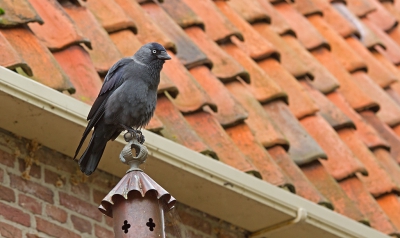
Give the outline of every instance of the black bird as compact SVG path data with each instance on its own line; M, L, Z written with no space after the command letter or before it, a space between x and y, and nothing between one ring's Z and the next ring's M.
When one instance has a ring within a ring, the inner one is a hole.
M147 125L153 115L155 109L157 98L157 90L160 80L160 73L166 60L171 59L163 46L157 43L148 43L143 46L131 57L123 58L113 65L106 75L102 88L89 113L87 119L89 121L81 140L77 148L74 158L75 159L81 148L83 143L91 130L94 127L93 133L88 146L78 161L81 171L87 175L92 174L97 167L108 141L115 140L124 129L136 134L143 126Z

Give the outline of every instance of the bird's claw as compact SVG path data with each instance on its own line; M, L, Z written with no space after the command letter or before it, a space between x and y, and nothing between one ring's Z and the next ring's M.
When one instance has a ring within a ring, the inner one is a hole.
M122 125L123 126L125 130L127 130L129 134L131 134L132 135L128 136L129 137L124 136L126 141L128 142L133 136L135 136L137 140L140 144L143 144L145 142L145 138L141 131Z

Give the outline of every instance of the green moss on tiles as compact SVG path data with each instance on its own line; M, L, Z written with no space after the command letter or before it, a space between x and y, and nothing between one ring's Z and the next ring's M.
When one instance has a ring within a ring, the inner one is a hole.
M0 15L4 15L5 13L5 12L1 7L0 9Z

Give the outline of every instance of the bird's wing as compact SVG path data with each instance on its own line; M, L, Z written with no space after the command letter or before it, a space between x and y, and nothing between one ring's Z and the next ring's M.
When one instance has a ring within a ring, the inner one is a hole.
M89 122L83 134L80 142L77 148L74 158L75 159L87 136L90 132L93 127L95 127L98 122L102 117L104 115L106 100L112 93L115 89L122 85L123 81L123 72L122 68L126 65L133 62L132 58L123 58L111 67L106 76L102 87L98 96L93 104L88 116L87 119Z
M132 58L124 58L120 60L115 64L114 64L108 72L104 80L104 82L98 96L93 104L91 109L88 115L87 120L91 120L98 110L99 110L101 106L104 106L103 103L111 94L112 90L113 91L120 86L123 82L122 78L124 71L119 69L130 63L134 62Z

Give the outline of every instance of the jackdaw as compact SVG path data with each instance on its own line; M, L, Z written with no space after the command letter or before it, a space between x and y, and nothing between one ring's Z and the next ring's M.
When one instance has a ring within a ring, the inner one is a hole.
M83 143L91 130L94 127L93 133L88 146L78 161L81 171L87 175L92 174L97 167L108 141L115 140L120 133L124 130L128 130L134 134L139 133L141 128L148 124L155 110L157 98L157 90L160 80L160 73L166 60L171 59L163 46L157 43L148 43L143 46L131 57L123 58L111 67L106 76L100 92L89 113L87 119L89 121L81 140L77 148L74 158L75 159L81 148Z

